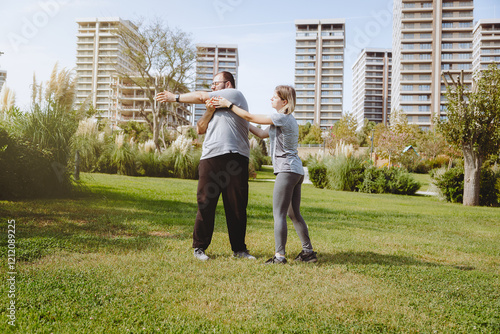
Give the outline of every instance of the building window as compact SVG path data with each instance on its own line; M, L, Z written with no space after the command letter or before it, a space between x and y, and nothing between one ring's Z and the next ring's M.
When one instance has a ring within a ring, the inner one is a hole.
M430 89L430 85L419 85L419 90L422 91L430 91L431 87Z

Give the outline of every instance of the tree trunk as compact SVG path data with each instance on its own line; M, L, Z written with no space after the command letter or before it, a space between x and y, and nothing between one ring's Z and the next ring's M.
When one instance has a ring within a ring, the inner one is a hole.
M480 182L480 175L482 162L479 152L473 150L472 146L465 146L465 144L463 148L464 158L464 184L463 205L468 206L479 206Z
M154 111L153 113L153 140L155 144L156 148L158 152L161 152L161 148L159 140L159 131L160 133L158 115L155 115Z

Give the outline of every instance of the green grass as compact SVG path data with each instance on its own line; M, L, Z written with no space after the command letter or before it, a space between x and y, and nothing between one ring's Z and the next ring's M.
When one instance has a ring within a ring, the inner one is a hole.
M319 333L498 333L500 329L500 212L498 208L469 207L441 202L431 197L364 194L317 189L310 185L303 185L302 213L308 224L313 245L318 252L319 263L315 264L290 263L284 266L266 266L261 264L274 252L272 209L272 182L252 181L250 185L247 245L258 261L232 259L221 202L218 208L213 243L206 252L212 259L205 264L193 259L191 244L192 228L196 211L196 181L94 174L83 174L87 194L73 199L0 202L0 215L2 219L2 277L6 277L7 219L16 219L17 274L16 279L16 328L9 327L6 316L7 284L0 285L3 306L0 310L0 333L39 333L300 333L304 332ZM290 260L302 249L297 236L290 223L287 253Z
M431 184L431 178L429 174L423 174L415 173L411 173L412 176L416 181L421 183L421 187L420 187L419 191L424 191L424 192L433 190L432 189Z
M261 170L257 171L257 174L256 179L259 180L269 180L274 179L277 177L274 175L274 171L272 166L265 165L261 167Z

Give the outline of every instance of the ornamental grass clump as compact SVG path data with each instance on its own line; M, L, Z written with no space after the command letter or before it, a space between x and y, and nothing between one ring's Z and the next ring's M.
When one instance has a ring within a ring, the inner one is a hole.
M197 178L197 171L201 154L198 150L193 149L192 139L188 138L182 135L176 139L168 149L163 152L161 158L166 165L168 171L169 177L172 177L188 179L193 179Z

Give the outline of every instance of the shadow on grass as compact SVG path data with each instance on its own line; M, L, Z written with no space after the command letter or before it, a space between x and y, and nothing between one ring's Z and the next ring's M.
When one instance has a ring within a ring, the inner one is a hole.
M94 187L91 193L81 194L80 198L52 200L48 199L17 202L3 202L0 211L0 216L16 220L17 261L32 261L53 253L62 251L88 253L100 251L123 252L146 249L160 245L161 239L190 239L192 235L192 226L197 208L196 203L187 203L171 200L151 199L144 196L129 195L103 187ZM7 239L0 240L0 247L7 247Z
M374 264L388 266L418 266L439 267L443 265L419 260L412 257L406 256L381 254L373 252L368 252L341 252L333 254L321 254L320 263L346 264L365 265L370 265Z
M470 271L475 269L474 267L462 265L445 265L426 261L418 260L409 256L391 255L381 254L373 252L352 252L341 252L333 254L321 254L320 263L339 264L344 265L348 264L357 265L370 265L395 266L410 266L441 267L447 267L464 271Z

